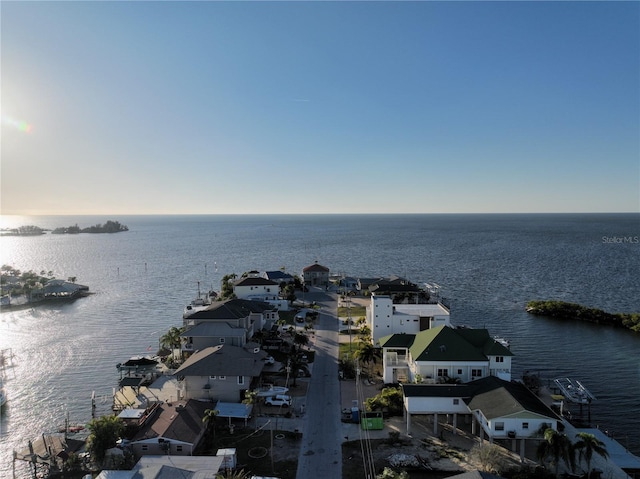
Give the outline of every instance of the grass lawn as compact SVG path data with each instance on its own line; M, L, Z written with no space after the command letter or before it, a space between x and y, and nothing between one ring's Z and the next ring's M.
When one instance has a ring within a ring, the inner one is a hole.
M348 317L350 312L352 319L356 320L360 317L366 317L366 308L362 306L355 306L350 308L342 307L338 307L338 317Z
M256 431L252 426L240 429L236 428L233 435L226 429L217 429L215 440L211 440L210 445L207 449L208 454L214 455L219 448L235 448L237 457L237 467L258 476L276 476L282 479L295 479L297 468L297 453L299 451L302 434L293 432L264 429ZM270 453L272 441L274 450L273 459ZM296 452L292 458L291 450Z

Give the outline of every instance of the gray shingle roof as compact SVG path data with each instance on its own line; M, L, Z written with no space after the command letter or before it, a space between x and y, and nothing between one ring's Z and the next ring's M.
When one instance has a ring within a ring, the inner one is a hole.
M273 305L264 302L241 299L232 299L214 303L189 315L189 319L241 319L247 317L252 313L262 313L266 311L272 311L275 309Z
M268 279L260 277L245 277L247 278L242 278L234 283L235 286L278 286L278 284Z
M194 444L204 427L202 420L205 410L212 406L206 403L194 400L190 400L185 403L167 403L161 404L158 408L158 413L146 421L144 425L136 435L133 440L133 442L157 437L176 440Z
M210 347L195 353L191 356L175 371L174 376L211 376L215 375L256 377L261 373L264 366L262 359L268 355L263 350L257 353L249 352L244 348L228 345L218 345L220 346Z

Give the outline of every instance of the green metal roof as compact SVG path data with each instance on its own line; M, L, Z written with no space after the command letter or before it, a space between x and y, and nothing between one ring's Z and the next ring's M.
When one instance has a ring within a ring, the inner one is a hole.
M447 326L440 326L435 328L426 330L416 334L414 342L410 348L410 352L414 361L486 361L487 358L482 349L466 340L466 338L458 332L470 330L454 329Z
M416 335L414 334L396 333L398 334L394 334L382 337L378 340L381 347L390 348L409 348L413 343Z

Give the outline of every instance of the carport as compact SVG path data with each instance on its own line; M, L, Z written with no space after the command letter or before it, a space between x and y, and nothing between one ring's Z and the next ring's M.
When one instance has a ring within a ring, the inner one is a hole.
M415 385L403 384L402 387L404 399L404 406L406 417L406 435L411 434L411 419L412 415L433 415L434 436L438 434L438 416L441 414L453 416L453 434L457 434L457 420L459 413L468 418L471 412L463 399L471 395L471 387L467 385Z
M247 422L251 415L252 410L253 406L251 404L237 403L231 403L219 401L214 408L218 411L217 417L224 417L228 418L229 426L231 426L231 419L234 418L244 419L245 428L247 426Z

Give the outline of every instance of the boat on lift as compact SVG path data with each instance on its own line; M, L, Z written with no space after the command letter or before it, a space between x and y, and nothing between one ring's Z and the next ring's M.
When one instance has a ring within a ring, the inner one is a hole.
M589 404L597 398L579 381L566 377L554 378L554 382L559 389L568 401L579 404Z

